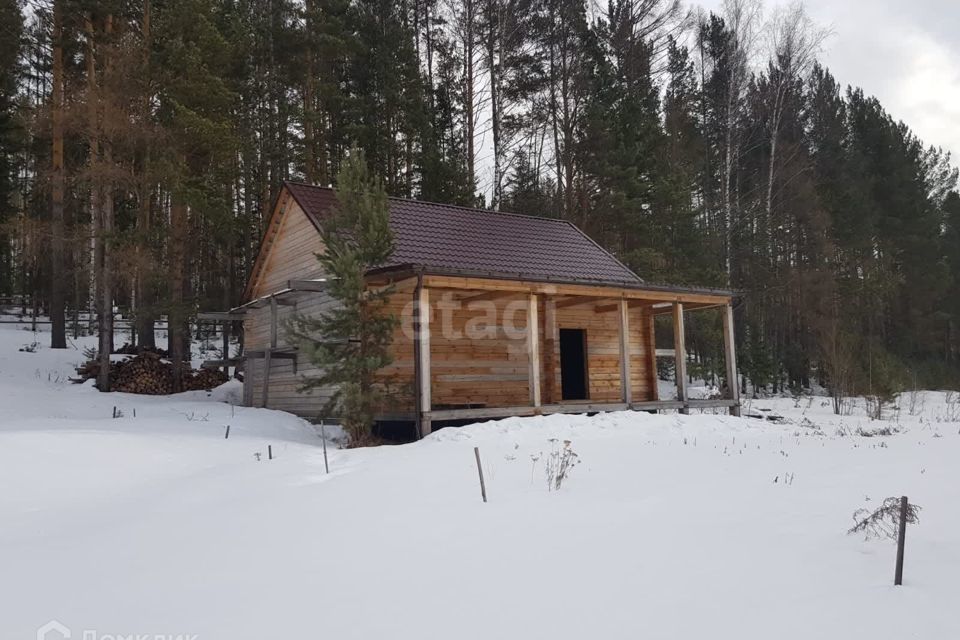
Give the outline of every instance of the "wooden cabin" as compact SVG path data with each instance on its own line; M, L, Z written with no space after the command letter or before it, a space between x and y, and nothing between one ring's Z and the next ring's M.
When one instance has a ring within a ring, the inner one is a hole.
M388 390L389 402L379 410L382 421L415 423L421 437L444 422L524 415L610 411L724 407L739 413L730 292L648 284L568 221L392 198L389 212L396 245L390 263L368 273L369 286L394 286L390 308L401 320L392 344L393 364L381 371L379 382ZM317 314L333 305L315 254L323 251L318 223L337 203L332 189L287 182L279 194L245 292L245 304L229 313L231 318L242 318L244 330L244 394L246 405L280 409L315 419L332 389L300 392L301 376L318 373L286 338L283 322L290 313ZM724 399L694 400L686 397L685 357L677 358L677 398L663 401L658 397L653 318L664 313L673 318L675 354L684 354L684 313L719 306L723 313L728 389Z

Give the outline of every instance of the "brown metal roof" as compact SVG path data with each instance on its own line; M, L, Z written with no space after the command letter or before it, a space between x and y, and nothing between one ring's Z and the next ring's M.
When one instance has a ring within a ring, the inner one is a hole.
M640 278L571 223L560 220L396 198L390 198L391 227L394 233L395 249L389 264L382 267L410 266L439 271L467 271L495 276L542 281L583 282L617 285L637 285L643 282ZM337 203L332 189L291 182L284 185L315 225Z

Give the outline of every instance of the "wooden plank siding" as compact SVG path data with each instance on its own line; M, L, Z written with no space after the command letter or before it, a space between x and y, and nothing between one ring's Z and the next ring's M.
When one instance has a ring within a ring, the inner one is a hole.
M274 358L270 359L270 374L267 407L286 411L306 417L316 417L323 405L332 393L333 389L314 389L307 393L299 392L303 376L315 376L321 373L302 353L297 353L295 374L293 360ZM294 305L280 305L277 309L278 320L277 347L281 349L294 349L284 329L285 323L293 313L318 314L332 307L335 303L326 293L319 292L302 295ZM271 338L271 306L249 309L244 320L245 334L245 350L251 352L270 348ZM266 360L262 358L247 358L245 368L245 397L251 406L262 406L261 391Z
M283 204L285 208L278 220L273 223L279 226L269 246L260 271L252 289L251 299L261 297L285 288L289 280L306 280L321 277L322 271L315 254L323 252L323 244L319 234L313 224L295 201L288 199Z

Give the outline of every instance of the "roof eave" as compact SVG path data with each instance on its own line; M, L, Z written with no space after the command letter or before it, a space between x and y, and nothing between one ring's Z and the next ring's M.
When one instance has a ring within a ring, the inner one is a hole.
M617 289L647 290L667 293L724 296L732 298L741 297L743 292L724 289L693 287L665 284L650 284L639 279L632 281L613 281L586 279L554 278L527 274L477 270L433 267L427 265L401 264L386 266L368 270L367 276L388 275L399 277L411 277L419 274L439 276L470 277L503 280L532 282L548 284L595 286Z

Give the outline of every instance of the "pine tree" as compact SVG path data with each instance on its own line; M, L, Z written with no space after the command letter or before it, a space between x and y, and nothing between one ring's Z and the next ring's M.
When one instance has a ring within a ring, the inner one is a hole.
M318 258L329 284L328 293L338 304L335 309L316 317L297 315L290 324L288 331L308 357L324 374L304 380L303 390L334 385L336 389L324 409L324 415L339 418L354 444L362 444L368 439L382 394L376 383L375 372L392 362L389 350L397 319L385 309L393 287L369 287L366 281L367 270L387 262L393 250L393 238L390 226L387 194L381 181L370 174L364 154L355 148L349 154L337 178L336 196L339 204L324 221L321 231L324 249Z
M9 220L8 212L14 208L16 155L21 149L24 133L17 117L17 96L21 70L19 60L23 43L23 16L17 0L0 0L0 23L5 31L4 37L0 39L0 295L11 294L14 286L13 276L15 269L10 240L6 227Z
M210 0L176 0L157 10L156 39L156 70L158 78L158 122L168 142L162 150L165 169L162 180L169 196L169 232L167 240L169 344L174 371L174 389L179 391L182 370L190 361L189 336L189 318L195 308L195 292L190 289L200 271L198 263L208 252L196 250L204 235L193 232L207 227L212 231L230 215L229 173L236 144L230 117L236 96L230 89L224 76L230 59L230 49L222 34L216 5Z
M51 237L50 268L51 286L50 290L51 348L66 349L63 251L63 242L65 231L64 196L65 192L64 147L64 89L63 26L64 0L53 0L53 25L51 34L53 57L51 102L51 136L52 140L51 169Z

